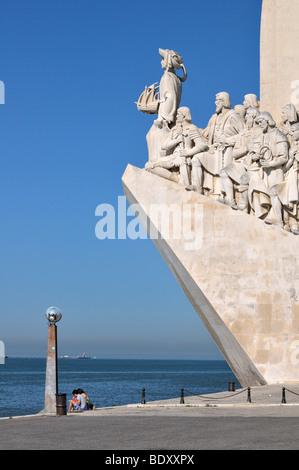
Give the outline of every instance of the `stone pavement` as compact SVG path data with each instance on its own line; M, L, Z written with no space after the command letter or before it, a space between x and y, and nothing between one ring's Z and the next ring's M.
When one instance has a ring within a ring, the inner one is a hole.
M0 450L20 450L24 449L41 450L93 450L110 451L148 451L155 452L169 450L246 450L299 450L299 386L286 386L286 404L281 404L282 386L251 387L251 403L247 403L247 389L210 395L205 399L185 394L185 404L180 404L180 398L143 404L137 403L126 406L108 407L80 413L70 413L66 416L59 416L39 414L25 417L0 419Z

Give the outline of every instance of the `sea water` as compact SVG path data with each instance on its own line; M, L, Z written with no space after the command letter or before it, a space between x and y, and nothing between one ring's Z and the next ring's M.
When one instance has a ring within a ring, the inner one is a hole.
M85 389L95 407L107 407L137 403L141 403L143 387L145 390L146 402L180 397L182 387L186 396L193 394L203 395L227 390L229 381L236 382L236 387L241 387L226 361L184 360L91 359L58 359L58 392L67 394L67 400L72 399L72 391L77 388ZM19 416L38 413L44 408L46 358L7 358L4 365L0 365L0 417Z

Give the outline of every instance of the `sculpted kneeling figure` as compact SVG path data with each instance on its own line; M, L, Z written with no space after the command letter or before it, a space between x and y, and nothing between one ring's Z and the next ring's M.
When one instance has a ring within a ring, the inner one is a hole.
M190 170L191 160L193 156L208 149L208 146L201 136L199 129L192 123L191 113L189 107L180 107L177 112L176 120L176 124L171 131L168 140L161 146L161 158L155 162L147 162L145 169L155 174L178 183L184 186L190 185Z

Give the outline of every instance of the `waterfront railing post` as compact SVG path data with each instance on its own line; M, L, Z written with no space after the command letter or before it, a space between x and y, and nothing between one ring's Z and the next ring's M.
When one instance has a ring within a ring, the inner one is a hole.
M142 391L142 399L141 404L146 404L145 395L145 388L143 388Z
M181 388L181 395L180 404L184 404L185 403L184 400L184 388Z
M228 382L228 391L233 392L235 392L235 384L236 386L235 382Z
M247 389L247 402L250 403L251 403L251 390L249 386Z
M286 403L285 389L283 386L282 391L282 399L281 403L284 404Z

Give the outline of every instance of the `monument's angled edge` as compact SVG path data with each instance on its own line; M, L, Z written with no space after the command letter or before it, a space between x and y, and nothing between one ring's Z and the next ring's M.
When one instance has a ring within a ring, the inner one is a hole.
M163 74L158 87L154 84L146 87L136 104L139 111L157 116L147 134L148 159L143 170L128 164L122 179L124 193L131 206L139 205L138 215L159 251L242 385L247 386L280 383L299 383L299 261L297 256L299 245L299 186L298 182L299 162L299 119L296 104L291 99L287 102L290 75L280 74L288 42L288 28L282 28L277 9L286 9L285 0L275 0L276 12L269 0L264 0L261 27L261 61L266 61L261 71L261 99L244 89L244 102L233 107L228 92L216 93L216 111L204 129L193 124L190 108L180 106L183 82L188 78L181 54L167 49L159 49ZM289 32L293 46L299 42L299 32L291 22ZM267 66L274 70L269 61L278 59L279 65L275 77L267 76ZM168 228L153 215L152 208L160 209L166 210L161 219L168 221ZM283 37L278 51L271 42L271 37ZM299 21L299 0L294 1L294 12ZM293 47L294 63L299 63L299 50ZM274 106L265 109L266 100ZM153 226L159 236L152 237ZM177 75L179 68L183 73Z
M159 231L159 238L153 240L153 242L176 279L214 340L225 358L238 378L241 384L245 386L254 386L267 384L265 380L231 333L225 324L219 318L213 307L198 286L184 265L171 248L167 241L161 237L161 233ZM149 224L153 223L150 219L147 210L152 205L150 201L136 199L136 184L144 185L141 170L129 164L122 178L124 193L129 203L133 207L138 207L139 212L138 216L146 229L150 232ZM155 192L156 189L153 184L152 188Z

